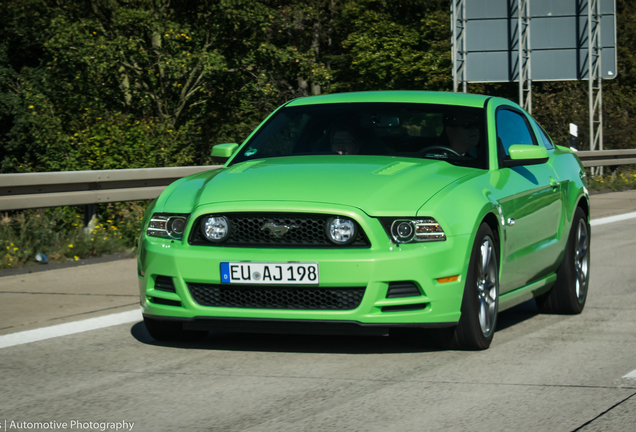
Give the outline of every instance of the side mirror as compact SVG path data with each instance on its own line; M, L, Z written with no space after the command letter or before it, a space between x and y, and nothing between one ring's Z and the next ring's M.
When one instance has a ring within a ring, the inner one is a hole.
M225 143L223 144L218 144L212 147L211 156L218 158L227 158L231 157L238 147L240 145L236 143Z
M534 165L546 163L549 159L549 155L545 147L538 145L523 145L520 144L516 145L511 145L508 150L509 150L510 159L503 160L503 167L511 167L527 165Z

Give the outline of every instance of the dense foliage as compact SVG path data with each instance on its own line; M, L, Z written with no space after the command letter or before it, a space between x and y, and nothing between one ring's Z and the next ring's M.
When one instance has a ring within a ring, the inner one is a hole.
M0 3L0 147L0 172L21 172L126 168L209 163L209 149L214 143L242 141L256 124L281 103L295 97L320 93L377 89L408 89L451 90L449 0L215 0L199 1L177 0L6 0ZM618 0L619 78L604 85L605 147L633 147L636 130L634 126L636 67L634 44L636 10L632 1ZM560 143L566 143L567 123L579 123L583 142L587 140L587 83L535 83L535 114ZM516 85L471 85L469 91L516 97Z
M207 163L212 143L241 141L258 122L278 105L294 97L325 92L375 88L448 89L449 39L446 3L405 0L401 5L379 0L345 1L286 1L218 0L214 1L122 0L62 1L10 0L0 3L0 127L0 172L19 172L124 168Z

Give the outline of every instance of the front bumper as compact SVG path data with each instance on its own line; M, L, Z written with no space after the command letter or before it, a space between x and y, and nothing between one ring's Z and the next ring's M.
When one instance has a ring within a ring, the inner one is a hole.
M450 326L459 320L461 303L470 247L469 235L448 236L446 241L397 245L391 242L379 221L351 208L320 208L320 212L347 215L354 218L365 231L371 243L371 248L349 249L319 249L249 248L191 245L185 240L172 240L141 235L138 255L140 300L144 315L156 318L184 320L190 328L219 324L222 319L230 326L239 323L238 328L247 323L280 322L291 324L293 319L308 323L328 322L332 324L341 323L368 326ZM205 284L221 284L220 262L245 261L279 263L296 262L319 263L320 287L365 287L364 295L357 308L348 310L309 310L203 306L195 301L188 287L188 283ZM414 282L421 294L407 297L386 298L390 282ZM169 292L155 287L158 275L171 278L175 292ZM459 275L458 280L441 284L436 279ZM209 207L196 213L220 211ZM408 310L412 305L420 309ZM187 226L186 235L192 227Z

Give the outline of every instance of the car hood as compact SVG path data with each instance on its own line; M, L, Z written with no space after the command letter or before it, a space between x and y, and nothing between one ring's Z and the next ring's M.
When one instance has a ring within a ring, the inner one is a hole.
M442 188L474 171L474 169L454 166L444 161L380 156L357 156L328 155L324 156L297 156L253 160L187 177L172 184L162 195L157 204L166 212L183 213L187 208L190 212L199 205L227 202L248 201L286 201L336 204L356 207L372 216L399 216L416 215L418 209Z

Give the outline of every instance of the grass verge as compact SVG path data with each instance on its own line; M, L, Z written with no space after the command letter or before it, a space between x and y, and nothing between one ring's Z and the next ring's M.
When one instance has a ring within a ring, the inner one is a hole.
M636 166L634 165L618 166L615 170L604 168L604 175L600 176L591 176L588 168L588 188L590 191L601 192L607 192L627 190L632 189L636 189Z
M41 253L45 254L49 262L61 262L99 256L121 252L131 252L135 250L142 217L146 202L134 202L132 203L116 203L98 206L96 223L90 230L83 227L83 207L60 207L45 209L34 209L0 214L0 269L13 268L36 263L36 254Z

